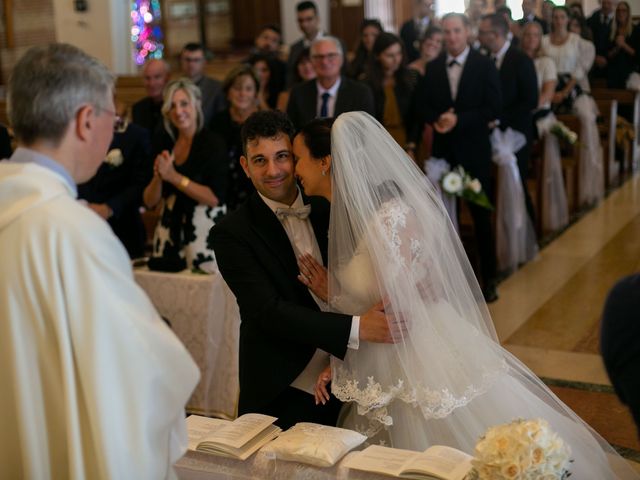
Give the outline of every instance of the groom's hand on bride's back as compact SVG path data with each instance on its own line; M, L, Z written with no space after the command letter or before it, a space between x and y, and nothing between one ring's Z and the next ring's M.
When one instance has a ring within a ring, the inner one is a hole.
M394 316L386 312L382 300L364 314L360 316L360 321L359 336L360 340L375 343L397 343L403 336L406 329L398 322Z

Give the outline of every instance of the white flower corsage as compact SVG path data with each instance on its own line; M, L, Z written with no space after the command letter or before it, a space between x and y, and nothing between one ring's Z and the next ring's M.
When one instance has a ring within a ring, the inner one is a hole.
M104 161L112 167L115 168L119 166L123 163L124 159L121 149L115 148L108 152Z

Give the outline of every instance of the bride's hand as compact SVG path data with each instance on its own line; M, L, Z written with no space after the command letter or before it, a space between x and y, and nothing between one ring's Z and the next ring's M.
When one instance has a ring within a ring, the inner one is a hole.
M303 254L298 259L298 264L300 271L300 275L298 275L298 279L318 297L324 302L328 302L328 290L327 269L319 263L309 254Z
M318 378L314 387L314 393L316 405L320 403L325 404L330 399L330 395L326 387L331 380L332 376L331 366L329 364L321 373Z

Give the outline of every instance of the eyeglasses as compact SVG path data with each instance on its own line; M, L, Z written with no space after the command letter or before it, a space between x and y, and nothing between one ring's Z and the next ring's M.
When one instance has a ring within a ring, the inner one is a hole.
M314 54L309 57L314 61L321 61L325 59L329 60L330 61L334 61L341 56L339 53L335 52L334 53L322 54Z

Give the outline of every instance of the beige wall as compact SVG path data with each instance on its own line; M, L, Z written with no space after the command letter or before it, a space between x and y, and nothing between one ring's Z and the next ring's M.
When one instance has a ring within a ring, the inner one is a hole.
M73 8L74 2L69 0L53 0L55 34L57 41L73 44L99 59L117 74L131 73L135 71L131 54L131 44L129 38L129 0L88 0L88 10L84 12L75 12Z

